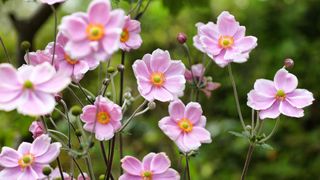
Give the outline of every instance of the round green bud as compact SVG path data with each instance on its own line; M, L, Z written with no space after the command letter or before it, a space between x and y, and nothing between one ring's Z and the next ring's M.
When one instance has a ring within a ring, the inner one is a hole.
M75 131L75 135L79 137L82 136L82 131L78 129Z
M99 180L104 180L105 179L105 175L103 174L102 173L99 177Z
M20 45L22 50L26 50L25 51L29 50L31 46L30 42L26 41L23 41Z
M82 108L80 106L76 105L71 107L71 111L72 115L77 116L81 114L82 112Z
M148 103L148 107L151 111L152 110L156 108L156 103L153 101L152 101Z
M112 94L109 90L106 94L106 95L109 99L112 95Z
M115 68L113 66L109 66L107 70L108 73L114 73L115 72Z
M42 169L42 173L46 176L49 176L50 175L52 171L51 167L47 166L46 166Z

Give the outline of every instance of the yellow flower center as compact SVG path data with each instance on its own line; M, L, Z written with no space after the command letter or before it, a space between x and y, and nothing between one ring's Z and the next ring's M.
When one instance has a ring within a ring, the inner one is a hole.
M29 80L28 80L24 82L23 87L26 89L33 89L34 85L33 87L33 83Z
M178 121L178 125L182 131L183 130L184 132L188 132L187 133L192 131L193 127L193 125L190 120L186 118L182 118L182 119Z
M234 43L234 41L233 37L229 36L221 36L219 39L219 46L226 49L226 48L230 48Z
M97 115L97 121L101 124L108 124L110 121L110 115L106 112L99 112Z
M78 63L79 61L76 59L72 59L69 55L65 54L65 59L69 64L74 65Z
M152 180L152 172L150 171L144 171L142 174L143 180Z
M31 165L32 165L32 164L34 161L34 156L32 154L28 153L26 154L18 160L18 163L21 168L25 168Z
M103 25L99 24L89 24L86 29L87 37L89 40L93 41L97 41L101 39L102 38L103 38L105 32L104 32L105 30Z
M286 95L284 91L282 90L278 90L276 94L276 97L274 97L278 100L279 100L283 101L286 97Z
M156 86L162 86L165 81L165 77L163 73L159 72L155 72L154 74L153 72L150 79L152 84Z
M127 29L123 29L122 33L121 34L120 41L123 43L127 41L128 41L129 37L129 33Z

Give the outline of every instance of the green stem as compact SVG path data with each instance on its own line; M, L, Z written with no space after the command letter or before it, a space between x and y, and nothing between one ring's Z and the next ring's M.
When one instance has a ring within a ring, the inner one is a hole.
M187 180L191 180L190 174L189 163L189 158L187 154L185 155L186 163L186 170Z
M276 122L274 127L269 135L265 138L259 141L261 143L262 143L268 140L273 136L277 129L279 125L280 121L280 117L276 119Z
M12 63L10 57L8 53L8 51L1 37L0 38L0 43L2 46L6 57L9 64L10 63L11 64Z
M55 8L52 4L51 6L50 6L53 12L54 16L54 41L53 46L52 61L51 63L53 66L54 62L56 48L57 34L57 16Z
M244 180L247 172L248 170L248 168L252 158L252 156L254 149L255 144L250 144L247 154L244 166L242 171L241 180Z
M120 129L119 132L122 132L125 127L127 126L136 115L140 110L140 109L144 108L143 107L148 101L145 100L133 113L127 120L124 124Z

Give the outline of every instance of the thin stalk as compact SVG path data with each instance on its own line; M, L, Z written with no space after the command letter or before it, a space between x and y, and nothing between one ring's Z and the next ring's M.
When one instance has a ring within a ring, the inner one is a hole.
M109 180L109 179L111 175L112 166L113 160L114 155L115 145L116 136L114 136L111 141L111 149L109 161L108 167L106 172L106 176L105 176L107 180Z
M95 180L95 178L93 168L91 161L90 155L88 153L87 156L86 155L85 160L87 167L89 173L90 179Z
M189 163L189 158L187 154L185 155L186 163L186 168L187 180L191 180L190 174Z
M248 168L252 158L252 156L254 149L255 144L250 144L247 154L244 166L242 171L241 180L244 180L247 172L248 170Z
M277 118L275 125L270 134L265 138L259 141L261 143L262 143L268 140L273 136L277 129L279 125L280 121L280 118L281 117Z
M61 101L60 101L64 108L65 112L65 116L67 117L68 125L68 146L71 150L71 123L68 113L69 112L68 108L66 104L62 99Z
M80 83L77 83L78 86L83 95L84 95L89 103L93 104L94 103L89 97L86 93L84 89L82 87ZM93 97L94 97L94 96L93 95Z
M53 12L54 16L54 41L53 46L52 61L51 63L53 66L54 62L56 48L57 34L57 15L55 7L52 5L50 6Z
M238 95L235 81L233 75L232 71L231 64L228 65L228 70L230 78L233 88L234 95L236 103L236 105L238 113L243 129L245 130L245 125L242 114L240 105L239 100L239 99Z
M10 57L8 53L8 51L1 37L0 36L0 41L1 45L3 48L5 55L7 59L8 63L12 64Z
M105 147L104 146L104 142L102 141L100 141L100 146L103 158L106 166L108 167L108 160L106 154Z
M67 87L67 88L75 98L82 107L84 107L84 105L80 99L73 90L69 87Z
M72 158L74 162L76 165L76 166L78 169L80 173L84 180L86 179L84 174L77 161L73 158Z
M255 118L254 113L255 115L255 111L256 110L252 109L252 113L251 122L251 133L253 136L255 123L254 120L255 122Z
M124 81L124 70L126 69L122 69L120 73L120 86L119 101L119 105L122 106L123 104L123 97ZM120 161L123 157L123 138L121 132L119 135L119 149ZM125 66L125 51L122 51L121 56L121 64L124 68ZM121 175L123 172L123 170L120 165L120 171Z
M62 179L63 180L64 180L63 172L62 168L59 157L56 158L58 159L56 159L59 171L60 175Z
M133 113L127 120L124 124L120 129L119 132L123 131L123 130L131 121L136 115L140 110L140 109L144 108L143 107L148 101L145 100Z

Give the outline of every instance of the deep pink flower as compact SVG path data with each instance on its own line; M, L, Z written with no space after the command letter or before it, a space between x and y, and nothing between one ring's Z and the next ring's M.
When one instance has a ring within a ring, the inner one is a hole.
M24 57L25 61L27 64L35 66L41 64L45 62L47 62L51 64L52 60L52 54L47 50L39 50L35 52L30 52L25 55Z
M220 83L215 82L211 82L208 78L204 76L205 69L203 65L201 64L191 65L191 70L186 70L184 75L185 75L186 80L191 84L195 86L197 86L199 85L201 91L205 93L205 94L208 98L211 97L211 91L218 89L221 85ZM194 80L195 82L197 84L194 84ZM200 80L200 84L199 82Z
M184 76L185 68L184 64L180 60L176 61L171 60L170 55L168 51L164 51L160 49L156 49L152 54L147 54L143 56L142 60L136 60L132 67L137 80L138 85L138 89L141 95L148 101L157 100L164 102L167 101L171 101L175 99L179 96L183 95L183 91L185 87L185 83L186 81Z
M51 138L47 135L42 135L37 138L31 143L24 142L19 145L18 151L8 147L3 147L0 156L0 164L4 169L0 173L0 179L10 179L27 180L36 179L44 177L42 173L42 169L57 158L60 152L61 144L57 142L51 144Z
M17 109L19 113L30 115L44 115L52 112L55 106L54 94L59 92L66 88L70 82L70 78L68 77L60 71L56 72L54 68L48 63L46 62L36 66L28 65L23 65L17 71L13 66L9 64L0 64L0 110L10 111L14 109Z
M85 123L84 128L86 131L95 133L95 137L100 141L107 140L111 139L117 131L121 127L122 111L121 107L104 97L100 96L98 96L95 101L94 105L88 105L83 108L83 112L80 116L80 119Z
M45 133L45 127L43 123L41 121L37 120L38 121L33 121L29 128L29 131L34 135L32 136L34 139L41 135Z
M314 99L312 93L305 89L297 89L298 81L297 77L286 70L282 67L276 74L273 81L263 79L259 79L255 81L254 87L255 88L248 93L248 100L247 105L252 108L259 111L259 115L261 119L270 118L277 118L281 114L292 117L300 117L304 116L304 110L301 108L311 105Z
M64 49L68 41L67 37L66 37L61 33L59 33L57 39L55 52L55 56L54 63L57 70L59 70L63 71L71 77L73 81L77 82L81 80L86 72L89 70L93 70L94 69L99 65L99 61L91 54L87 56L76 59L72 59L71 57ZM49 43L47 47L45 48L52 54L53 52L53 43Z
M94 53L94 54L98 60L103 60L107 57L113 54L119 47L119 41L122 30L124 23L124 11L119 9L113 10L111 9L111 5L109 0L93 0L90 5L87 13L75 13L62 19L62 23L59 28L64 35L70 39L65 46L66 53L71 56L71 58L75 59L87 56L90 54Z
M124 174L120 176L119 180L179 180L180 176L177 171L173 170L175 169L170 168L171 164L170 160L169 159L165 153L150 153L144 157L142 161L142 162L137 159L134 157L130 156L126 156L121 160L122 166L124 170Z
M126 16L125 19L124 27L123 28L120 39L120 49L124 50L125 51L129 51L132 49L137 49L141 46L142 42L142 40L140 34L141 31L140 22L136 20L131 19L130 16Z
M208 22L207 24L197 23L196 25L198 29L198 34L193 38L194 42L194 46L201 51L207 54L217 64L221 67L225 67L227 65L231 62L241 63L246 62L249 56L250 51L257 46L257 38L252 36L245 36L245 32L246 28L244 26L240 26L239 23L235 19L235 17L228 12L224 11L218 16L217 25L212 22Z
M159 122L159 126L164 133L172 140L174 141L182 152L187 153L193 150L197 150L201 145L201 143L211 143L211 137L210 132L205 129L206 121L206 117L202 115L202 109L199 103L193 102L188 103L186 107L180 100L176 100L169 104L169 116L162 118Z
M39 0L43 3L47 3L46 4L52 5L56 3L60 3L65 1L67 0Z

